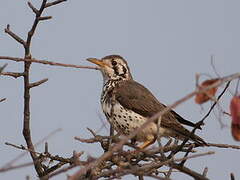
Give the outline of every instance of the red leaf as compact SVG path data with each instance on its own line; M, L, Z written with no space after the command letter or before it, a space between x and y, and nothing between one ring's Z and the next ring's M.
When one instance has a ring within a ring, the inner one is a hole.
M197 93L195 97L195 101L197 104L201 104L206 102L211 99L211 97L215 96L217 89L217 87L213 88L212 88L202 93ZM215 83L219 80L217 77L216 79L212 79L204 81L199 87L199 91L200 90L209 86Z
M240 125L238 124L236 124L232 123L231 128L232 135L233 137L236 141L240 141Z
M240 141L240 96L234 96L231 101L230 106L230 110L232 118L232 127L231 125L232 132L232 136L233 136L235 140Z

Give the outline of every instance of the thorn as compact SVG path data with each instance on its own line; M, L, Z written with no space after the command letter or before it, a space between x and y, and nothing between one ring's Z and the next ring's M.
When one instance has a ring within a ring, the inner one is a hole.
M48 78L45 78L45 79L32 83L30 83L28 87L31 88L38 86L48 81Z
M44 154L49 154L48 148L48 144L49 143L45 142L45 149Z

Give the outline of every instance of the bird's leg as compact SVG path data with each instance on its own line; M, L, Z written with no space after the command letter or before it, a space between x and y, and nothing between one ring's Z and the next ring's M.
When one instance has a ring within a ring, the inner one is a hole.
M114 136L114 132L113 125L110 125L110 137L113 137ZM112 142L112 138L110 138L108 144L108 151L110 149Z
M146 141L142 144L139 146L138 147L139 149L143 149L147 147L155 142L156 138L152 138L154 139L150 139Z

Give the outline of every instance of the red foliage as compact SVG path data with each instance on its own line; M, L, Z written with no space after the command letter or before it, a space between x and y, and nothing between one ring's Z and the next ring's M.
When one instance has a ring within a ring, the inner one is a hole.
M232 135L235 140L240 141L240 96L234 96L231 101L230 108L230 110L232 118L232 123L231 127Z
M206 102L211 99L211 97L215 96L217 89L217 87L213 88L212 88L202 93L197 93L195 97L195 101L197 104L201 104ZM199 90L200 90L209 86L215 83L220 79L217 78L215 79L206 80L199 86Z

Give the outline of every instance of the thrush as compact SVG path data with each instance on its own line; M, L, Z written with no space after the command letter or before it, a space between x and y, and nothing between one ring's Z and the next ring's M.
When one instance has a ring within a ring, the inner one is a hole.
M102 109L108 121L117 132L124 135L128 135L137 129L147 121L152 116L166 107L165 105L159 102L149 90L137 82L133 80L129 67L125 59L118 55L110 55L101 59L89 58L87 60L99 66L103 76L103 87L101 97L101 103ZM134 138L137 141L144 142L138 147L142 149L154 143L157 137L171 137L182 140L187 137L198 144L205 144L204 140L198 136L193 134L182 125L188 125L194 128L195 124L183 118L173 110L168 111L170 112L164 114L161 118L160 128L157 127L157 119L153 122L149 123L147 127L141 130Z

